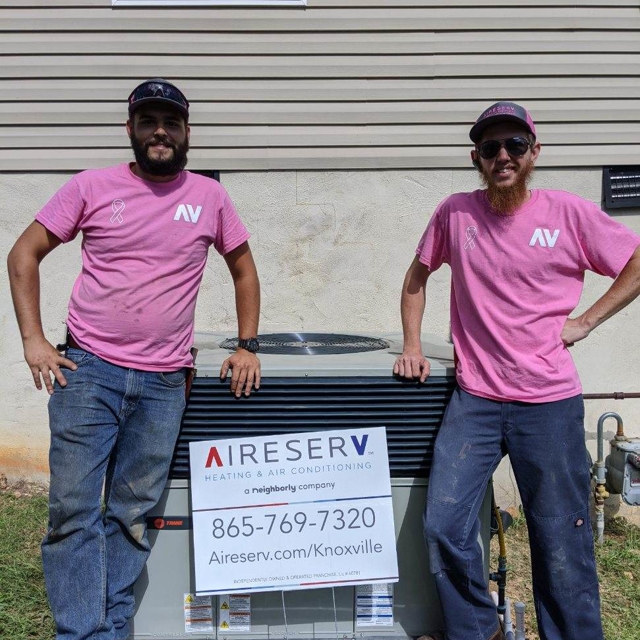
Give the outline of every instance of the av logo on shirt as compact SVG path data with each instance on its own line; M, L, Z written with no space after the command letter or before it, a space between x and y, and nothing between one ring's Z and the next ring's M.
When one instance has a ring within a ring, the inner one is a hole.
M547 229L536 228L529 243L529 246L534 246L538 244L542 247L547 247L552 248L554 247L559 236L560 230L558 229L554 230L553 234Z
M188 222L196 224L198 221L200 214L202 210L202 206L198 205L196 206L195 211L192 205L188 204L180 204L177 208L176 212L173 219L176 221L183 219Z

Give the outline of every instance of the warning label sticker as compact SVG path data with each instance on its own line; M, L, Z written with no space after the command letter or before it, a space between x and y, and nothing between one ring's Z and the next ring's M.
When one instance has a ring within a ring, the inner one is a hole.
M184 595L183 603L184 611L185 633L196 633L213 632L213 609L212 598L209 596L198 596L188 593Z
M393 585L389 583L375 583L377 584L358 585L356 588L356 627L371 626L393 626L394 622L393 615Z
M218 608L218 630L226 632L242 632L251 630L251 615L250 594L225 594L218 596L219 607Z

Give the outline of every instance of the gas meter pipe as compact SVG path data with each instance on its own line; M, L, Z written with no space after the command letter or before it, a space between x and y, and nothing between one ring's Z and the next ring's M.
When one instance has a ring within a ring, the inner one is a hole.
M509 598L505 598L505 610L503 622L503 632L505 640L515 640L515 635L513 627L511 616L511 611L510 602Z
M594 466L594 476L596 483L594 491L597 539L598 543L603 543L604 539L604 501L609 495L605 488L606 480L606 471L604 459L604 422L609 418L615 418L617 425L616 440L625 440L622 418L616 412L607 412L600 417L597 424L597 460Z
M495 502L495 495L492 495L492 506L496 520L499 545L498 570L490 575L490 579L496 582L498 586L498 598L497 611L499 615L504 615L506 607L505 598L507 575L507 568L506 547L503 523L500 511Z
M514 606L516 617L515 640L525 640L525 633L524 628L525 622L524 617L525 611L525 607L524 603L520 602L516 602Z
M587 400L600 399L609 399L620 400L636 398L640 398L640 392L614 392L612 393L603 393L583 394L583 399Z

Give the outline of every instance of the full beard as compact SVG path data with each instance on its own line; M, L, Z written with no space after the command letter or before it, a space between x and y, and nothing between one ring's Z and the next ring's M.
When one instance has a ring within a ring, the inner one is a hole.
M141 142L133 136L130 137L131 145L135 158L137 164L142 171L150 175L162 177L172 176L177 174L185 168L187 164L187 153L189 149L189 145L188 141L181 145L175 145L166 141L162 141L174 151L171 157L165 160L148 158L148 148L159 141L155 139L145 143Z
M486 188L487 196L492 209L500 215L511 215L526 201L528 193L528 186L534 173L534 163L530 162L529 164L522 168L517 175L516 180L512 185L503 186L494 184L483 170L481 173L481 178L483 183Z

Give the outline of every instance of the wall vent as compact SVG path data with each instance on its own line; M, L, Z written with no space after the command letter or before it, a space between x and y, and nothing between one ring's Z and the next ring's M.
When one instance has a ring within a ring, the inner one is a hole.
M615 208L625 208L640 207L640 165L629 165L627 166L612 166L603 168L603 188L605 196L606 207L610 209Z

